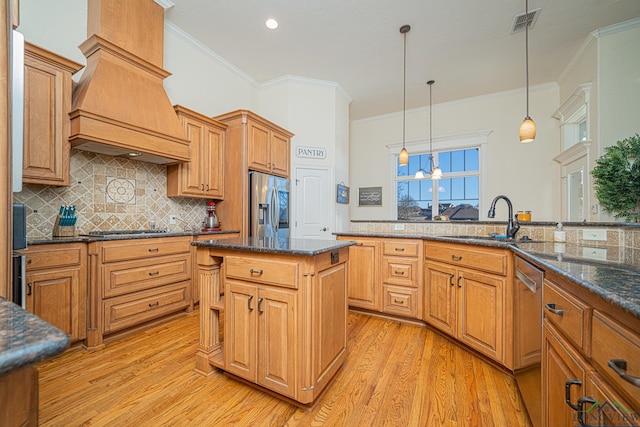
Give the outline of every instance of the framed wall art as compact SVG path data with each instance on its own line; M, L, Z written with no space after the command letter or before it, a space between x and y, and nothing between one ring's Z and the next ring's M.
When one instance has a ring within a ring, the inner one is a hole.
M337 184L337 197L336 199L337 203L345 204L349 204L350 188L342 183L341 184Z
M360 187L358 194L359 206L382 206L382 187Z

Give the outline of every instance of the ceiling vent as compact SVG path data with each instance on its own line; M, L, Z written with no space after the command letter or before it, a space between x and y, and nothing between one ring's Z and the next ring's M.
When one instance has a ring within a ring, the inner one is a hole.
M524 31L526 25L528 25L530 30L532 29L534 25L542 8L538 8L527 13L523 13L515 16L511 32L512 34L517 32Z

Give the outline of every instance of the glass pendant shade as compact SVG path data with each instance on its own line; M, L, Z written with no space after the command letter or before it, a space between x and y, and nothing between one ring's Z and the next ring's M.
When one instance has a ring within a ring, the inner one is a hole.
M408 165L409 159L409 154L408 152L404 147L399 154L399 164L403 166L406 165Z
M522 123L520 127L519 136L521 143L525 143L534 142L536 135L536 126L534 121L530 117L526 117Z
M426 177L423 170L421 169L417 171L414 177L416 179L425 179Z
M440 180L443 176L442 170L437 166L431 171L431 179L434 180Z

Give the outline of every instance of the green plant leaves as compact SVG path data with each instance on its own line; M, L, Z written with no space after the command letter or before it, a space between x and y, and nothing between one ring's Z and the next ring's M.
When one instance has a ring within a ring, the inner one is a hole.
M607 211L614 213L615 218L623 218L628 222L640 222L640 137L637 133L635 136L618 141L615 145L605 148L605 154L596 160L596 165L592 171L596 195L602 207Z

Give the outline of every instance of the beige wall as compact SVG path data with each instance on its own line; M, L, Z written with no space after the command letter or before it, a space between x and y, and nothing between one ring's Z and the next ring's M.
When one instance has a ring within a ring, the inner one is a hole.
M519 127L525 115L525 94L524 89L457 101L433 106L433 134L434 146L446 137L479 132L488 134L488 142L484 153L486 170L481 184L480 207L481 219L486 219L486 213L492 198L502 193L510 198L516 210L531 210L535 220L548 221L559 219L561 207L558 202L560 193L558 166L552 159L559 151L559 132L557 124L551 117L558 105L558 87L554 84L530 88L530 114L537 124L537 137L534 143L520 144L518 138ZM402 112L351 122L350 147L350 181L355 202L350 205L351 219L395 219L395 208L392 202L395 185L392 181L393 164L387 145L402 143ZM428 109L418 109L407 112L406 123L407 147L411 154L412 145L428 141ZM383 207L357 207L357 187L383 186ZM507 219L506 210L501 202L498 206L496 219ZM390 152L397 153L399 148Z

